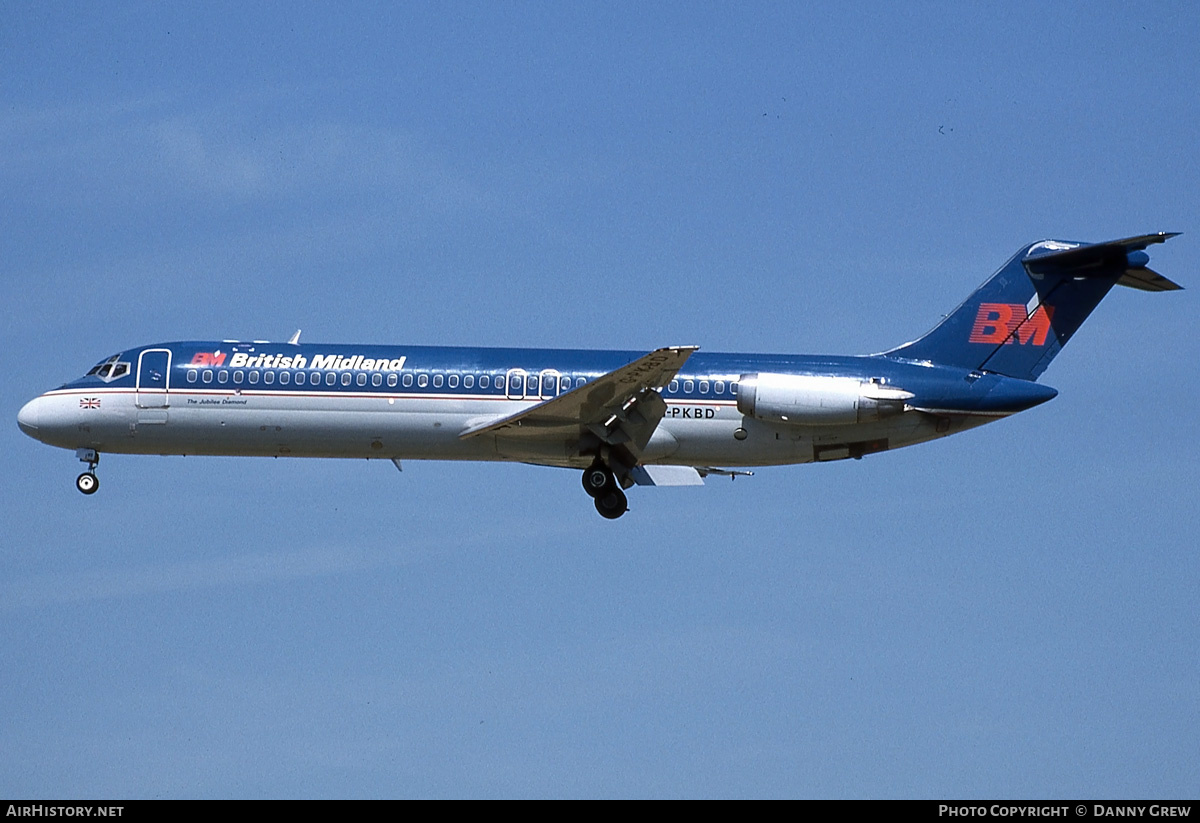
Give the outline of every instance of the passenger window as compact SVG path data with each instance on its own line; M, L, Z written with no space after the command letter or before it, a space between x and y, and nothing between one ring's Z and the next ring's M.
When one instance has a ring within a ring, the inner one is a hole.
M690 380L685 380L683 386L684 384L684 392L691 394L694 390L694 381Z
M383 381L383 375L377 372L372 375L372 385L377 387L381 386ZM394 375L392 375L393 381L394 386Z
M435 388L440 388L443 384L443 374L438 373L433 376L433 384Z
M244 379L244 373L239 370L233 373L233 382L236 384L241 384Z
M679 380L672 380L668 387L668 393L677 393L679 389Z
M356 377L356 384L359 386L365 386L367 382L367 376L365 372L359 372Z
M211 383L213 378L213 372L210 370L205 370L202 375L202 379L205 384Z
M335 386L337 379L337 375L333 372L328 372L325 377L325 381L326 385L331 386Z
M571 386L571 377L564 376L559 378L559 393L564 393L570 390Z
M394 372L388 375L388 387L395 387L397 384L397 376ZM406 385L411 385L411 375L405 375Z
M699 389L700 393L705 394L709 393L709 385L708 381L701 381L699 384Z
M217 373L217 379L220 384L224 384L228 382L229 378L229 372L225 370L222 370Z
M447 384L449 388L457 388L459 381L459 376L456 374L450 374L447 379Z
M481 389L485 389L489 387L490 383L490 376L486 374L480 376L479 380L479 384Z
M575 383L577 389L585 385L586 381L585 377L577 377Z
M341 386L349 386L352 381L352 374L349 372L343 372L341 376Z
M274 381L274 372L268 370L263 373L263 382L266 384L272 384Z
M281 385L287 385L290 381L290 372L286 371L281 371L279 374L279 381Z
M417 378L417 385L421 388L425 388L428 384L429 379L427 374L420 374Z
M403 387L411 387L413 384L413 376L410 372L403 375ZM395 384L394 379L393 381L394 375L389 375L389 385L394 386Z
M714 393L719 394L723 394L725 389L725 385L723 381L716 381L714 385Z
M468 389L472 388L474 384L474 375L468 374L463 376L463 386Z
M250 384L257 384L259 381L259 372L255 370L248 373L248 379Z
M189 370L187 373L187 383L193 383L197 382L198 376L198 372L195 370Z

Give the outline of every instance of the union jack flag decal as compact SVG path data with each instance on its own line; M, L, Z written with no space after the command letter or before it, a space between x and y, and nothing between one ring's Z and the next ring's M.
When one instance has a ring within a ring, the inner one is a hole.
M100 398L80 398L80 408L95 409L100 407Z

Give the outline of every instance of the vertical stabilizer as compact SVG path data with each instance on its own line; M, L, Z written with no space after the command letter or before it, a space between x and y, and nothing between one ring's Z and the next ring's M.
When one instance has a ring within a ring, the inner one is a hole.
M1169 232L1094 244L1047 240L1025 246L940 324L918 340L884 353L888 356L993 372L1022 379L1036 380L1112 287L1118 284L1149 291L1177 290L1181 287L1146 267L1150 257L1142 250L1176 235Z

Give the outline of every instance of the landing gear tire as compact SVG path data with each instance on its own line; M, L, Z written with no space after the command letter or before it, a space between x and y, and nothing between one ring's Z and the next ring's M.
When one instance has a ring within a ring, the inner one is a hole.
M612 473L602 464L595 464L583 472L582 481L583 488L588 495L596 499L610 489L616 488L616 482Z
M76 480L76 486L79 491L86 495L90 495L96 492L99 486L99 481L96 475L89 471L79 475Z
M624 493L614 485L614 487L595 497L595 506L599 514L604 518L612 520L621 517L627 510L627 499Z

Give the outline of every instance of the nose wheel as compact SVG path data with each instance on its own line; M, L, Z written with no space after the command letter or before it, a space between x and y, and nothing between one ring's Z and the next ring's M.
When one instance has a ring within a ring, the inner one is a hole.
M95 468L98 464L100 457L99 453L91 449L79 449L76 454L80 461L88 464L88 469L77 477L75 483L78 490L85 495L95 494L99 487L99 480L95 473Z
M99 485L99 481L96 475L90 470L79 475L76 480L76 486L78 490L84 494L89 495L95 493L98 489Z
M585 492L594 499L595 508L602 517L610 520L618 518L628 510L626 497L611 470L603 463L598 461L583 472L582 483Z

